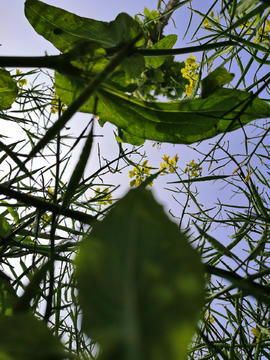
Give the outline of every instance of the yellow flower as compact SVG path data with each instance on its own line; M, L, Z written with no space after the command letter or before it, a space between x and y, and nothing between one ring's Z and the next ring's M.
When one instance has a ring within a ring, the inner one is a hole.
M204 315L208 322L213 323L215 322L215 320L213 316L214 315L210 315L210 317L208 313L204 313L206 314Z
M188 59L187 57L185 64L185 68L183 69L181 69L182 76L187 79L189 80L189 85L185 85L186 91L186 95L190 97L195 87L196 82L198 77L198 71L199 65L198 65L195 63L196 57L192 56L194 55L192 53Z
M202 167L199 167L198 163L195 163L194 159L191 161L190 161L185 170L185 173L190 173L190 177L199 177L201 174Z
M189 59L188 57L186 60L186 65L194 65L195 64L196 56L194 58L192 53Z
M54 93L54 97L51 102L51 113L54 114L58 113L59 111L59 96L55 94ZM61 106L61 112L64 112L66 109L65 105L61 103L60 102Z
M27 84L27 79L21 79L17 81L19 86L19 87L23 87L22 86ZM17 69L16 70L16 75L20 75L22 72L21 70Z
M165 153L163 158L162 159L166 162L164 163L160 163L160 167L161 175L169 174L168 173L168 171L172 173L175 172L178 167L177 168L176 164L178 161L179 160L177 153L174 158L170 159L170 156L167 156Z
M266 336L265 334L260 332L260 330L256 328L252 328L251 331L251 332L256 338L256 340L257 344L260 340L264 340Z
M214 22L218 22L219 21L219 17L218 15L215 19L214 16L214 11L211 11L209 15L204 19L202 24L204 29L208 29L207 30L209 33L209 28L211 28L212 27Z
M137 186L141 184L150 174L151 170L151 167L148 166L148 160L145 160L141 165L137 165L132 171L129 171L129 177L131 178L135 177L135 179L131 180L130 183L130 187ZM153 182L152 182L148 185L151 186L153 185Z
M101 192L100 188L97 188L93 191L95 192L95 196L100 197L98 196L102 197L96 202L100 205L105 205L112 204L112 194L108 194L109 188L107 188L102 191ZM90 200L94 198L90 197Z

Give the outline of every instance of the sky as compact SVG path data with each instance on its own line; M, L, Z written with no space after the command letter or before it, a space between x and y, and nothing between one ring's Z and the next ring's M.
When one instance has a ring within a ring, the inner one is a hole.
M54 55L60 53L56 48L42 37L37 34L28 22L24 15L24 0L2 0L0 4L0 28L1 40L0 55L35 56L41 56L45 54ZM144 6L151 10L156 9L157 1L151 0L128 1L124 0L102 0L97 1L87 0L45 0L47 4L62 8L77 15L104 21L111 21L121 12L125 12L132 16L139 13L143 13ZM149 159L148 165L158 168L164 154L173 156L177 153L179 157L179 167L185 169L186 165L194 158L196 163L204 158L198 154L197 150L206 152L214 142L215 138L206 141L198 148L196 143L190 147L184 145L162 144L160 151L153 147L153 142L147 141L144 148ZM200 16L195 14L192 20L192 26L187 37L183 40L190 18L190 12L187 5L176 11L165 30L165 34L175 34L179 37L175 47L188 46L188 42L192 33L201 20ZM173 199L170 192L163 187L174 189L174 185L168 185L166 181L175 181L177 177L173 176L160 177L155 182L153 189L155 196L164 206L167 211L171 210L176 216L180 216L183 197L177 198L179 204ZM113 133L115 127L106 123L103 129L96 125L96 132L104 137L98 137L102 156L111 159L118 154L118 148ZM200 198L210 208L217 200L220 184L208 184L200 187L201 191ZM129 182L128 171L113 177L113 183L120 186L117 196L122 196L129 188ZM75 135L83 129L85 122L89 120L89 116L81 113L75 115L69 124ZM239 149L240 144L243 139L240 131L229 134L231 151ZM204 11L212 5L212 0L193 0L192 5L194 9ZM88 163L85 176L92 173L96 165L97 153L95 149L92 154ZM76 150L73 154L72 162L74 167L80 153ZM179 61L184 61L190 54L177 57ZM207 169L203 169L203 174L208 175ZM197 53L197 60L201 59L201 55ZM230 174L235 169L229 167ZM131 148L127 144L123 148Z

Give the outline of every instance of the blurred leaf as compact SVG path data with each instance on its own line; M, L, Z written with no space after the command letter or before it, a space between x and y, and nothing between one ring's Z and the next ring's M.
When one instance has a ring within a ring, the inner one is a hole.
M1 217L0 218L0 236L1 238L5 238L10 235L11 231L11 230L10 226L8 222L5 218Z
M0 69L0 110L4 110L9 109L15 100L18 94L18 88L15 81L11 77L9 72L3 69Z
M244 12L248 12L253 8L259 3L259 0L240 0L238 4L237 5L236 10L236 14L242 14Z
M16 224L20 223L19 222L19 218L18 211L13 208L14 207L7 206L7 209L10 214L13 218ZM1 199L1 203L8 204L6 201L2 200Z
M66 359L68 354L64 352L64 348L59 340L53 336L51 332L47 327L45 323L38 320L31 314L23 312L12 316L0 317L0 359L9 360L19 360L23 359L32 360L49 360L53 359L55 360Z
M198 99L169 102L146 102L124 94L109 88L104 85L94 94L98 97L97 110L97 115L99 115L103 123L106 121L110 122L130 135L139 138L143 140L147 139L156 141L187 144L192 143L213 137L226 131L230 124L233 118L238 116L239 112L249 99L251 94L247 92L231 89L219 89L205 99L197 98ZM83 90L85 85L74 79L67 78L57 73L55 75L55 84L57 93L64 103L69 104L78 97ZM270 116L270 108L268 104L262 100L256 98L241 116L241 124L237 120L229 131L237 129L253 120ZM79 111L92 113L94 102L92 97Z
M233 73L229 73L226 69L222 67L218 67L202 80L201 85L201 90L202 88L201 94L201 98L205 98L209 96L222 87L230 82L231 82L235 75Z
M6 315L11 315L13 311L13 308L17 300L17 296L15 291L10 282L11 279L1 271L0 272L0 314L1 316Z
M183 359L199 318L199 313L204 301L204 271L198 254L189 244L187 236L179 231L178 226L170 221L162 208L154 199L151 192L141 186L130 192L116 204L103 221L96 223L89 237L85 238L81 244L76 261L76 274L79 292L79 299L83 312L83 331L100 343L103 357L132 359Z

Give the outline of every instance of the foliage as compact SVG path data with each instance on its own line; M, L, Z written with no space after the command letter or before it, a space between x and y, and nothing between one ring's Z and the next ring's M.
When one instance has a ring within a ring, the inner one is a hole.
M144 10L144 15L133 18L123 12L109 23L84 18L36 0L25 0L25 16L36 31L61 51L60 56L30 57L0 57L0 67L55 69L55 76L47 75L45 84L40 81L41 69L28 72L0 70L0 120L17 126L26 138L12 142L1 134L1 161L4 171L1 181L0 249L2 266L0 276L1 359L87 359L91 358L156 359L269 358L269 205L269 124L263 119L269 116L270 108L267 102L269 78L268 17L270 10L267 2L245 1L221 2L221 12L216 10L217 0L205 14L193 7L189 10L200 19L192 38L197 38L198 45L175 50L176 35L164 35L162 19L190 2L169 2L163 11L159 2L157 11ZM152 166L140 147L132 146L130 150L123 150L122 142L140 146L148 139L179 144L193 144L213 137L222 134L209 151L197 144L192 146L202 160L194 158L183 166L179 155L163 155L159 168ZM97 119L102 126L107 121L117 126L118 157L99 160L99 167L86 177L85 168L96 144ZM175 222L171 221L146 187L156 186L156 178L175 176L167 188L181 208ZM120 174L128 166L131 190L118 202L114 195L113 173ZM94 114L81 133L73 137L67 124L78 111ZM198 190L201 184L208 184L206 194L209 198L216 183L223 187L226 194L208 207ZM70 169L71 153L79 145L81 154L74 169ZM243 139L243 147L222 141L229 131L232 138ZM197 62L194 53L203 50L201 63ZM185 63L176 59L176 54L187 54ZM235 77L231 70L235 61L238 66ZM254 70L253 82L248 75Z

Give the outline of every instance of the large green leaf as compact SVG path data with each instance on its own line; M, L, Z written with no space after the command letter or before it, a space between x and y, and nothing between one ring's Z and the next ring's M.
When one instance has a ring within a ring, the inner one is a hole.
M62 9L48 5L40 1L34 0L27 0L25 3L25 14L28 20L37 32L54 45L58 49L62 52L69 50L70 46L79 41L95 42L104 48L108 48L122 46L131 42L142 32L140 25L127 14L123 13L119 14L115 20L108 23L78 16ZM145 40L140 40L136 46L142 45Z
M131 191L117 203L104 220L95 224L90 235L81 242L76 262L76 277L78 282L79 302L83 311L83 330L101 345L103 358L143 360L180 360L185 357L188 345L195 329L204 300L204 272L198 253L189 245L187 236L180 232L176 224L171 222L165 214L162 207L154 199L150 191L140 187Z
M126 132L131 136L155 141L188 144L210 138L226 131L234 118L250 98L251 94L247 92L238 90L220 88L213 94L204 99L200 98L189 100L170 102L146 102L124 94L111 88L104 86L95 93L99 100L97 104L97 113L103 122L110 122ZM55 77L56 83L56 91L64 103L69 104L81 93L85 86L85 84L74 79L64 77L56 73ZM240 117L241 122L235 121L230 131L239 128L253 120L270 116L270 106L265 102L257 98L250 105ZM93 99L90 99L79 111L92 113L93 109Z
M0 110L5 110L10 108L12 104L15 100L18 94L18 88L15 81L11 77L9 72L3 69L0 69Z
M25 14L28 20L37 33L41 35L50 42L63 53L69 51L72 56L75 60L71 61L72 65L76 66L85 71L84 77L88 77L98 72L102 71L109 61L106 57L106 51L103 49L113 48L120 49L131 42L140 35L144 35L139 23L125 13L119 14L114 21L108 22L99 21L78 16L59 8L48 5L40 1L34 0L27 0L25 3ZM138 54L134 54L123 62L122 69L122 73L118 70L117 74L111 78L110 83L119 90L132 91L136 90L136 85L126 80L141 73L145 68L145 64L143 56ZM136 46L140 46L144 44L144 39L136 41Z
M37 320L32 314L23 312L12 316L0 317L0 360L20 360L24 359L31 360L49 360L53 359L56 360L65 359L68 357L59 339L55 338L47 327L45 323Z

